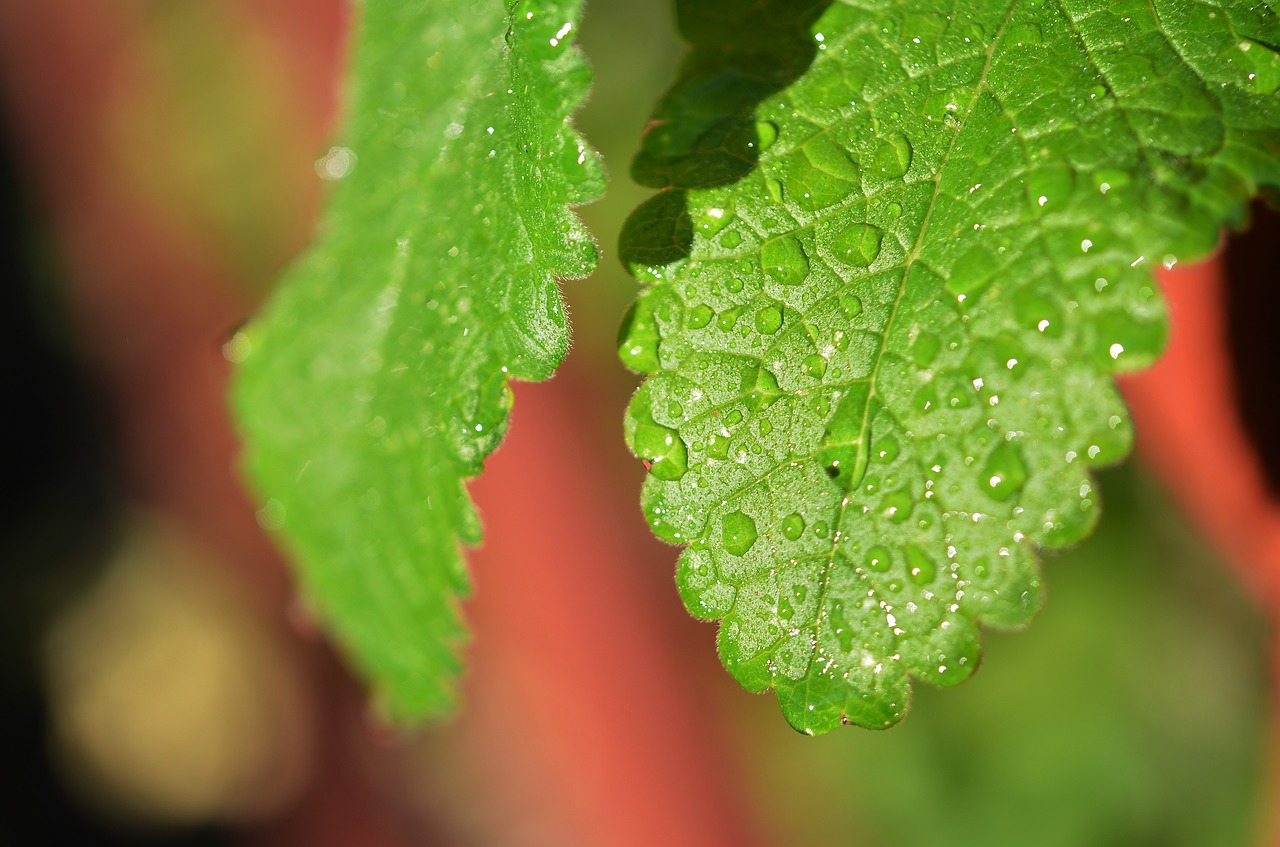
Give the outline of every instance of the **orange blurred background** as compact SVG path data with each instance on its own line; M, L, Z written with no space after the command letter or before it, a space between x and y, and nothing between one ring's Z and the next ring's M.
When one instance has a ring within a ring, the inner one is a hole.
M908 722L883 736L852 730L812 742L789 732L770 699L739 692L716 662L711 628L688 619L673 588L674 551L651 538L636 502L643 470L621 443L621 415L636 381L615 361L615 327L634 290L609 253L623 216L645 195L623 175L642 128L680 53L666 6L656 0L591 6L581 40L597 68L595 94L578 121L614 171L609 198L583 214L606 248L600 273L564 286L574 320L574 352L551 383L517 386L511 434L474 486L488 541L469 557L475 582L462 714L407 738L375 724L361 689L295 603L288 571L262 534L236 476L236 443L223 400L229 371L221 347L307 240L322 198L313 163L329 145L350 11L340 0L169 2L18 0L0 5L0 86L5 152L10 330L5 368L13 399L4 537L4 669L6 764L24 786L4 799L0 844L510 845L1021 844L1256 844L1270 838L1274 779L1268 612L1277 608L1280 519L1234 397L1220 262L1168 276L1174 347L1158 369L1125 381L1146 457L1179 506L1138 472L1106 473L1108 515L1096 539L1050 564L1050 606L1027 634L988 636L989 668L958 692L920 691ZM1250 600L1180 518L1180 507L1244 578Z

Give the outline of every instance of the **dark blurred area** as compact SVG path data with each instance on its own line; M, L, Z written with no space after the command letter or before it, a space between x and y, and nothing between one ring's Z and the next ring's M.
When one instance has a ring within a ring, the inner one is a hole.
M488 541L470 557L475 580L462 714L407 737L378 725L335 651L296 605L287 569L262 535L235 472L236 442L223 400L229 368L220 348L307 240L322 193L313 165L330 143L348 8L338 0L222 1L208 3L24 1L0 4L0 189L4 225L4 498L0 526L0 721L6 786L0 793L0 845L603 845L1033 845L1069 847L1263 844L1271 831L1276 778L1265 600L1251 597L1140 467L1103 473L1105 516L1095 537L1045 562L1049 602L1028 632L987 634L985 668L956 691L919 686L907 721L884 734L847 730L814 740L788 730L772 697L741 692L716 662L713 628L690 620L673 587L674 550L651 539L636 502L643 469L623 447L620 422L635 381L616 361L615 328L635 290L610 249L627 213L649 195L624 177L647 120L681 53L664 1L591 4L579 41L597 67L594 94L577 121L614 173L608 199L581 212L606 252L594 277L566 285L576 345L560 375L543 386L519 386L510 436L474 487ZM1267 288L1266 260L1238 266L1229 250L1227 266ZM1261 384L1244 417L1264 421ZM1241 337L1266 337L1263 313ZM1242 359L1275 361L1250 347Z
M1224 255L1227 285L1225 290L1229 346L1241 419L1262 467L1272 497L1280 496L1280 422L1274 377L1280 358L1280 332L1276 331L1275 316L1280 314L1280 272L1276 265L1280 242L1280 212L1272 202L1259 200L1252 205L1249 229L1232 235Z

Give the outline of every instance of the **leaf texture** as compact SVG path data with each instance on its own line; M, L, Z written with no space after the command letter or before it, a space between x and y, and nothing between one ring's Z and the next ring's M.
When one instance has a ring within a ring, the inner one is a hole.
M1090 532L1100 502L1089 469L1122 458L1132 443L1128 416L1110 376L1151 363L1167 332L1150 269L1205 254L1224 224L1242 224L1246 200L1262 186L1280 186L1280 24L1267 3L1176 0L962 0L923 3L708 0L678 4L681 29L693 46L677 82L659 106L632 173L659 192L634 212L623 231L621 258L647 286L624 321L619 350L625 364L651 375L634 397L625 422L629 444L652 465L641 500L655 534L686 547L678 561L678 588L694 616L721 621L717 646L726 668L749 690L774 689L786 719L803 733L822 733L844 722L875 728L896 724L908 709L911 677L944 686L964 680L980 662L980 625L1011 627L1027 624L1041 603L1037 550L1068 545Z
M507 380L548 378L567 350L566 322L555 278L582 277L596 264L596 247L569 207L598 197L604 180L599 162L566 120L586 91L589 72L572 43L580 4L574 0L415 0L368 0L361 6L343 141L316 165L319 173L336 181L317 242L285 278L265 312L230 347L243 360L233 398L246 439L248 472L265 501L259 520L277 530L298 568L306 599L373 683L380 708L392 720L410 720L449 708L462 629L456 604L469 585L458 544L479 541L479 525L463 485L502 438L511 401Z

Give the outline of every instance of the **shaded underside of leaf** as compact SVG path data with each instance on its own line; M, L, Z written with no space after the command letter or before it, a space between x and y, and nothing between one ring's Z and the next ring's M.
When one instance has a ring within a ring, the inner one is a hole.
M335 183L317 241L283 280L274 299L238 342L247 353L233 396L245 439L249 475L266 503L259 518L277 530L300 573L302 593L376 689L379 705L390 719L406 720L444 711L452 703L457 644L464 635L456 603L469 585L458 544L479 541L479 525L463 485L502 438L510 405L509 378L536 380L548 377L567 351L566 323L555 278L582 277L595 266L596 247L569 208L600 195L603 169L566 120L586 91L589 72L572 44L579 1L367 0L361 6L342 142L316 168Z
M1214 246L1221 225L1243 223L1245 201L1261 186L1280 186L1280 24L1267 4L1169 0L962 0L932 3L707 0L677 4L682 30L694 46L678 80L659 107L633 176L660 192L634 212L623 232L621 258L648 284L625 321L619 350L625 364L652 375L634 396L625 424L632 449L653 463L641 499L655 534L684 546L677 577L686 606L699 618L721 621L718 643L724 665L749 690L773 689L790 724L814 734L846 722L882 728L902 719L913 677L944 686L966 678L980 661L980 627L1025 625L1041 603L1037 549L1067 545L1085 536L1097 518L1098 496L1088 469L1123 458L1133 436L1110 376L1151 363L1163 344L1166 326L1150 268L1201 256Z

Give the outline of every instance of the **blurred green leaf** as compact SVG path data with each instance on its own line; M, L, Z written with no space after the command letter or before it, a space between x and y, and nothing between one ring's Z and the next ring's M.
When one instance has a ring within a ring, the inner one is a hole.
M1174 0L1052 3L969 0L947 3L691 0L678 4L681 29L693 46L680 77L658 108L633 174L660 192L635 211L623 231L622 258L647 287L626 319L620 341L622 361L652 375L635 395L626 422L629 443L652 466L642 503L656 535L684 546L677 575L686 606L701 619L720 620L719 649L724 664L746 689L776 691L786 719L801 732L822 733L844 721L875 728L897 723L908 709L911 676L945 686L967 678L981 657L979 624L1014 627L1028 622L1041 603L1036 548L1069 545L1089 533L1099 510L1090 468L1120 460L1131 447L1129 419L1109 375L1150 364L1164 343L1165 323L1150 268L1204 255L1260 184L1280 184L1280 24L1270 6L1241 2L1210 6Z
M854 831L863 845L988 847L1233 847L1254 843L1272 790L1267 776L1270 712L1266 621L1221 563L1214 561L1155 485L1127 468L1104 473L1108 505L1095 537L1049 561L1054 600L1029 632L988 637L986 667L973 683L945 693L925 685L917 693L910 721L892 733L840 733L819 745L805 743L752 698L741 700L732 731L752 740L743 766L775 842L843 845Z
M596 247L569 208L601 194L603 169L566 120L585 94L589 72L572 44L580 4L574 0L499 2L369 0L362 6L342 142L316 164L321 176L336 181L318 241L284 280L266 312L228 345L232 359L243 359L234 399L246 440L248 471L265 501L259 519L280 534L301 575L305 596L375 686L384 713L402 721L442 711L452 703L456 645L462 635L456 604L468 583L458 544L477 542L480 530L462 481L477 473L504 433L511 398L507 379L545 379L567 351L567 332L556 277L582 277L595 266Z

